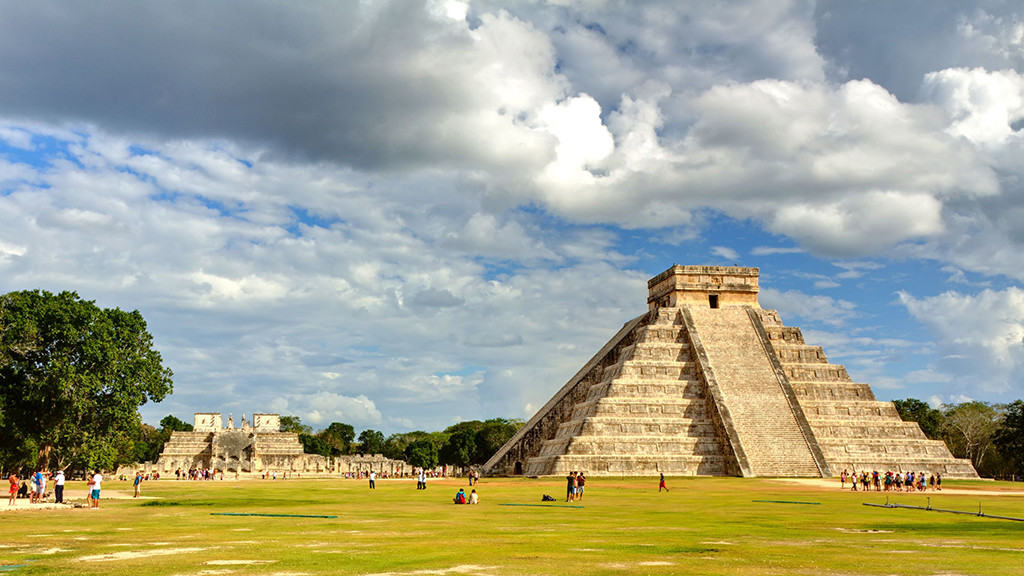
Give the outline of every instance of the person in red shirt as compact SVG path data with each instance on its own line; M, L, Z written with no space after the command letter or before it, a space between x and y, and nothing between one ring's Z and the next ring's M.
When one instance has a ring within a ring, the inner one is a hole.
M12 506L15 504L18 487L18 480L15 474L13 472L9 478L10 485L9 494L9 505Z

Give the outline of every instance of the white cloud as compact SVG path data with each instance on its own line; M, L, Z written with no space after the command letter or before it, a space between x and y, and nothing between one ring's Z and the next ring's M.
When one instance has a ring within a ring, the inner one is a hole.
M751 255L758 256L763 256L783 254L793 254L806 253L805 249L797 247L777 247L757 246L750 250Z
M914 318L927 327L934 337L944 357L938 363L943 369L957 376L950 389L970 394L985 393L1019 394L1023 391L1017 375L1024 364L1024 290L1014 287L999 291L987 289L973 295L950 292L931 297L919 298L900 291L900 300Z
M962 136L975 143L989 146L1002 145L1016 133L1011 125L1024 117L1024 77L1014 70L992 71L981 69L952 68L926 74L922 87L922 94L924 98L942 107L950 117L949 133Z
M719 246L714 246L711 250L712 255L718 256L727 260L738 260L739 256L736 250L727 247Z
M797 290L789 290L784 292L771 288L761 288L759 298L763 307L778 310L783 318L797 317L806 321L819 322L829 325L836 326L844 324L848 320L857 316L856 305L848 301L820 295L809 295Z

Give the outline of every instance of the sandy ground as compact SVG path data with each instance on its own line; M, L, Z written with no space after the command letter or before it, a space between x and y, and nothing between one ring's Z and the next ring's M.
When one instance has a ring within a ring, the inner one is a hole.
M997 490L945 488L941 491L909 492L904 494L929 494L975 495L998 496L1024 496L1024 483L1019 490ZM793 478L787 479L776 479L777 482L795 484L822 489L841 490L839 479ZM905 493L881 492L868 491L869 494L889 495ZM846 490L850 492L850 483L849 480L846 484ZM858 490L857 494L865 494Z
M32 504L28 498L17 498L14 506L10 506L6 497L0 501L0 513L5 512L32 510L71 510L75 509L70 503L86 504L86 489L69 489L64 492L65 504L57 504L50 502ZM102 489L101 493L100 508L104 499L129 499L133 497L133 490ZM139 499L152 499L143 495Z

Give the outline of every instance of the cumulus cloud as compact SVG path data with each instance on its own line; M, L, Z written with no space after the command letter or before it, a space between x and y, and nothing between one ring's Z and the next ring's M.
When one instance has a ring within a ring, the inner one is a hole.
M74 288L106 305L142 308L179 379L174 408L209 409L212 401L284 406L312 419L357 418L383 426L445 426L452 416L528 415L627 319L644 311L644 282L667 250L737 261L741 254L797 262L839 257L837 274L803 272L820 291L869 274L880 256L936 261L959 283L968 273L1024 279L1024 150L1019 20L1008 3L986 2L969 12L953 1L913 8L865 3L754 0L746 3L466 2L432 0L299 6L280 2L138 5L108 0L84 6L37 2L0 7L0 261L1 287ZM761 301L803 321L846 328L863 318L850 300L765 288ZM844 345L861 371L895 387L905 381L883 373L901 346L853 340ZM776 238L716 236L715 219L732 218ZM956 373L938 365L909 379Z
M948 292L932 297L918 298L902 291L899 296L900 301L914 318L927 327L935 339L943 356L937 365L959 377L951 385L951 390L963 393L976 393L1020 394L1022 390L1018 375L1024 360L1024 291L1015 286L1000 291L987 289L975 294Z
M784 292L771 288L761 288L759 298L763 307L778 310L783 318L798 318L805 321L818 322L833 326L839 326L858 315L855 303L822 295L809 295L797 290L789 290Z

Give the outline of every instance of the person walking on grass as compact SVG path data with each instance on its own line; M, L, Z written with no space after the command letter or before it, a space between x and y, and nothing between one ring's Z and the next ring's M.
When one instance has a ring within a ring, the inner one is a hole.
M670 490L666 486L665 476L663 472L660 475L659 494L663 488L666 492Z
M140 471L137 471L134 481L134 498L140 497L141 491L142 476Z
M9 477L9 506L15 505L18 488L18 479L15 473L12 472Z

